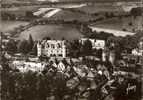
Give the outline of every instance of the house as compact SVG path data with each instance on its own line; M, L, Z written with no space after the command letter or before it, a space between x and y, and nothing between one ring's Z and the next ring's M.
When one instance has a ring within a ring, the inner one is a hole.
M132 50L132 54L138 56L143 56L143 37L142 37L139 42L138 44L138 48L136 48Z
M94 47L97 49L104 49L105 45L105 41L103 40L96 40L95 43Z
M34 72L37 71L43 71L46 64L45 63L35 62L28 62L21 60L23 61L18 60L20 61L16 60L12 62L12 64L13 68L17 69L21 72L26 72L30 70Z
M63 72L65 69L66 68L64 64L62 63L64 62L59 62L58 66L57 67L58 71L59 71Z
M39 56L44 55L50 57L54 57L52 56L57 57L61 57L65 58L66 56L66 48L65 41L63 40L41 40L43 41L39 41L37 44L37 55Z
M92 44L92 47L94 47L95 39L83 38L82 37L79 41L82 45L86 42L85 41L89 40Z
M138 56L142 56L143 54L143 52L142 52L137 48L132 50L132 54Z
M94 49L99 49L97 50L102 49L106 48L105 47L105 40L92 39L88 38L82 38L78 41L82 44L85 44L83 43L87 40L91 41L92 45L93 50Z

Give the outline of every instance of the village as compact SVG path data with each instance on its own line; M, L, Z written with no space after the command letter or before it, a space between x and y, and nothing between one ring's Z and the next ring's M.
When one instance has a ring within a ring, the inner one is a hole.
M4 3L2 7L2 28L0 28L0 79L0 95L3 100L142 100L142 90L143 46L143 25L141 5L140 2L134 3L130 2L131 7L130 11L118 11L119 5L124 7L123 2L115 2L114 4L106 2L102 3L88 2L89 1L81 2L65 3L52 2L54 3L39 1L41 2L27 3L12 3L14 4ZM89 8L94 9L93 13ZM95 7L100 8L95 11ZM12 7L12 11L8 9ZM117 9L110 8L110 6L115 8Z
M103 40L87 38L82 38L79 40L74 40L70 42L66 40L52 40L48 37L38 41L33 41L30 34L28 42L23 42L22 46L20 46L18 53L14 46L17 43L13 41L15 40L10 39L9 40L10 36L5 36L2 40L2 44L3 51L1 51L2 56L1 61L2 61L1 65L1 69L9 72L17 73L30 74L35 73L41 77L50 77L54 79L59 77L61 79L58 81L63 81L67 86L63 88L67 88L71 91L78 88L78 94L64 94L60 97L56 93L56 96L53 94L49 96L44 95L47 100L57 100L57 98L64 98L64 100L70 100L68 99L74 100L74 98L81 98L86 99L90 97L90 100L94 100L96 95L91 95L94 97L89 96L90 91L96 90L98 86L102 85L100 88L101 95L99 100L108 98L112 95L110 91L117 91L112 88L117 88L116 85L112 87L113 83L118 82L122 87L126 81L125 93L122 98L127 98L131 96L131 93L136 93L134 94L139 95L140 91L139 90L140 85L139 84L141 69L143 65L143 42L142 37L138 43L138 47L133 49L129 55L127 52L121 54L121 58L119 59L116 58L115 45L115 41L107 40L110 41L107 48L107 43ZM30 47L31 43L34 46ZM26 47L26 43L29 44ZM4 63L4 67L2 67ZM55 91L51 89L51 91ZM11 43L14 42L15 44ZM134 81L132 84L133 79ZM76 95L73 97L71 96ZM110 87L108 88L105 87ZM60 90L63 91L65 90ZM63 99L58 99L61 100Z

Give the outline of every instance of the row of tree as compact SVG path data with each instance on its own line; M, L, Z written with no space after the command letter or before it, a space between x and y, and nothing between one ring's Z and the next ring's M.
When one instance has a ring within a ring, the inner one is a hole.
M31 11L26 11L20 14L12 13L6 12L2 11L4 12L1 12L1 16L2 20L18 20L22 21L20 20L24 21L28 21L32 19L32 18L36 18L33 14L33 12Z
M8 51L10 53L14 53L19 52L25 54L32 52L31 51L35 53L36 52L35 49L36 51L36 46L33 44L35 44L33 39L31 35L29 35L29 39L27 40L22 40L16 41L12 39L9 40L7 44L6 42L5 51Z

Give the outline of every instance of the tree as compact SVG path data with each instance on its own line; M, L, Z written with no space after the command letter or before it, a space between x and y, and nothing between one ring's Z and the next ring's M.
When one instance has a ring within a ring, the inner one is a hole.
M11 39L7 44L6 46L6 50L9 52L12 52L13 53L17 51L16 41L15 43L15 41Z
M34 42L31 34L29 34L28 45L29 45L27 49L30 51L31 51L34 45Z
M82 24L80 28L81 33L88 36L92 33L92 29L87 26L89 25L83 24Z
M90 55L92 52L92 44L90 40L86 40L82 46L82 50L81 50L83 55Z
M108 38L106 45L109 49L111 51L115 51L115 55L116 57L114 58L119 59L121 58L121 54L124 49L123 48L122 37L117 37L113 36L115 37L112 36Z
M131 12L130 10L131 15L135 16L133 17L135 18L137 16L141 16L142 14L142 10L143 8L142 7L138 7L136 8L132 8Z
M109 37L114 36L112 33L108 33L101 31L103 32L98 33L95 31L91 34L90 34L89 38L98 39L105 40L106 41Z
M133 23L131 22L128 23L129 26L133 26Z
M8 60L2 52L2 55L0 55L0 65L2 65L3 68L4 66L3 65L7 64L8 62Z
M70 42L68 49L69 49L69 56L76 57L78 57L80 54L81 45L78 40L72 40L74 41Z
M48 37L44 37L43 40L51 40L51 38L47 36Z
M104 50L101 49L97 50L96 55L98 58L102 59L102 55L103 51Z
M105 12L105 17L108 18L109 18L109 13L107 12Z
M19 53L20 52L24 54L27 54L29 52L28 47L29 49L28 41L27 40L24 40L20 41L20 42L18 46Z
M114 49L117 42L116 38L115 40L116 37L112 36L110 36L107 40L106 46L111 50L113 50Z
M137 47L137 43L138 39L137 38L133 36L128 35L122 39L121 42L122 46L125 51L126 49L128 53L129 52L130 53L132 49Z
M37 44L36 42L33 46L32 50L32 54L36 56L37 56Z
M30 18L34 17L32 11L26 11L26 17Z

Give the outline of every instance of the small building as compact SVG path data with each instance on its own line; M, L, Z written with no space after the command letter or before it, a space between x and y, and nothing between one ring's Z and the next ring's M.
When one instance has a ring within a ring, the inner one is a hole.
M132 50L132 54L138 56L143 56L143 37L142 37L139 42L138 44L138 48L136 48Z
M44 55L50 57L54 57L52 56L57 57L61 57L65 58L66 56L66 49L65 40L41 40L43 41L39 41L37 44L37 55L39 56Z
M105 47L105 40L92 39L88 38L81 38L79 42L82 44L85 44L83 43L87 40L91 41L92 45L93 50L94 49L99 49L97 50L102 49L106 48Z
M143 55L143 51L142 51L137 48L132 50L132 54L138 56L142 56Z
M30 70L34 72L39 71L43 71L45 66L47 65L45 63L37 62L27 62L23 60L19 61L21 60L16 60L12 62L12 64L13 68L17 69L21 72L26 72Z
M138 64L143 65L143 56L141 56L130 54L126 54L128 55L123 55L123 59L127 62L131 64Z
M105 41L103 40L96 40L95 43L94 47L97 49L104 49L105 45Z

